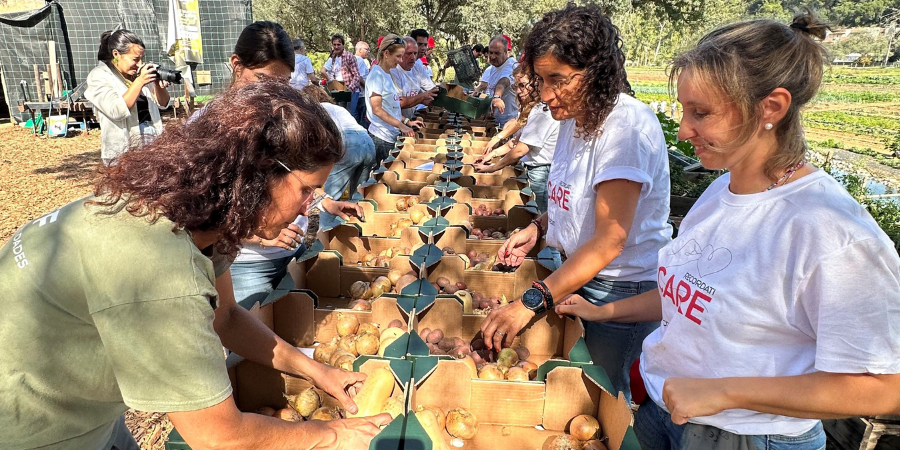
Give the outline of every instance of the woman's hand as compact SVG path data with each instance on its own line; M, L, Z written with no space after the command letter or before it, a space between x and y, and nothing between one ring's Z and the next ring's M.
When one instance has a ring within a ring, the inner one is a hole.
M517 335L532 319L535 315L535 312L525 307L520 299L507 305L496 309L490 313L483 323L481 329L484 341L489 349L499 349L510 346Z
M407 125L415 129L425 128L424 127L424 122L420 119L417 119L409 121Z
M498 258L504 264L516 267L521 265L527 255L534 247L537 243L539 237L537 228L534 224L530 224L529 226L511 235L505 242L498 251Z
M663 385L662 399L671 414L671 419L675 424L680 425L687 423L693 417L711 416L731 408L726 393L724 380L713 378L706 379L690 378L673 378L667 378Z
M406 125L401 123L399 127L398 127L400 131L404 136L411 137L415 137L415 131L410 127Z
M302 241L303 237L300 227L292 223L286 228L282 229L279 235L273 239L260 239L260 245L263 247L278 247L287 250L296 250Z
M488 143L484 148L483 153L483 155L486 155L492 150L500 143L501 139L500 135L499 133L494 136L491 139Z
M330 214L337 216L346 221L350 219L351 216L356 217L364 222L365 220L364 212L361 206L356 203L344 201L331 200L326 198L322 203L322 208Z
M135 80L134 84L142 86L152 83L158 80L157 67L155 64L146 64L140 68L137 76Z
M354 414L358 411L358 407L353 400L366 378L366 374L362 373L352 372L318 363L314 372L309 374L315 384L329 394L337 399L348 412Z
M581 296L576 294L572 294L563 298L561 302L556 303L554 310L561 317L568 315L576 316L588 321L595 322L601 322L606 320L602 307L595 305L589 302Z

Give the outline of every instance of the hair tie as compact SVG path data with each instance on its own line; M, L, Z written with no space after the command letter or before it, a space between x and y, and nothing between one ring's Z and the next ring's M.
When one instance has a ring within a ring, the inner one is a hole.
M794 28L806 33L809 34L810 32L809 28L807 26L797 22L795 22L790 25L791 28Z

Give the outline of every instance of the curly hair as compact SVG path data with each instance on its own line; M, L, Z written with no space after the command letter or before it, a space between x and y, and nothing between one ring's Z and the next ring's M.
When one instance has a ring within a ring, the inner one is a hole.
M174 222L176 229L218 232L216 251L234 256L242 240L254 234L262 224L262 218L272 202L270 189L290 175L276 160L295 170L313 172L338 162L343 156L341 134L324 109L313 99L284 83L261 81L229 90L208 104L203 112L185 124L170 126L150 144L123 153L112 166L102 168L94 188L95 204L125 210L135 216L148 216L153 223L162 216Z
M531 83L532 95L536 101L540 99L540 77L534 73L535 60L548 55L553 56L561 62L583 72L581 87L577 91L572 99L574 110L579 116L579 133L589 136L596 135L615 105L619 94L631 91L626 79L625 55L622 49L623 43L618 29L597 5L577 6L571 3L564 8L548 12L532 29L525 41L523 58L521 63Z

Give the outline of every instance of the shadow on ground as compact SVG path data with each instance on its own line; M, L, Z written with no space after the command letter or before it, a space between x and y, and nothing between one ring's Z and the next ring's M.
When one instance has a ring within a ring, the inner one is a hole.
M96 173L97 166L100 161L100 150L94 150L68 156L57 165L38 168L34 172L38 174L55 174L55 178L63 180L67 180L82 181L86 183L91 181Z

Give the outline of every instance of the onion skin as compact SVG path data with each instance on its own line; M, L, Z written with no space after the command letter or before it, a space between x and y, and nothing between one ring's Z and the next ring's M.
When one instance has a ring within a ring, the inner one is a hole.
M529 375L527 371L520 367L513 367L509 369L506 375L506 379L510 381L529 381L530 379Z
M377 325L373 323L362 323L358 329L357 333L358 335L369 334L373 334L376 336L380 336L380 331Z
M590 440L596 436L600 427L598 422L594 417L583 414L573 418L570 424L570 434L576 439L583 441Z
M403 276L403 272L398 269L391 269L389 272L387 277L389 281L390 281L392 285L396 285L399 279Z
M342 337L338 345L340 349L347 351L355 357L359 355L358 351L356 347L357 335L351 334Z
M519 362L519 358L517 352L510 348L505 348L499 352L497 360L499 365L507 368L511 367L515 365Z
M471 355L468 355L460 360L470 369L471 373L471 378L478 378L478 371L476 367L476 362Z
M329 365L337 367L337 361L341 356L347 355L352 358L355 357L344 349L337 348L333 353L328 363Z
M365 281L356 281L351 285L350 290L351 297L354 299L359 299L363 297L365 293L369 286Z
M337 349L337 342L333 340L332 342L326 343L321 344L315 348L313 357L315 361L325 364L329 364L332 355Z
M547 447L544 447L545 450L583 450L582 442L569 435L559 435L552 439Z
M416 275L408 273L400 277L395 285L394 290L395 293L400 293L403 288L414 282L418 279Z
M358 336L356 340L355 348L359 355L374 355L379 351L380 341L378 335L367 333Z
M448 433L455 437L463 439L471 439L477 434L478 428L478 422L476 416L463 408L456 408L448 412L446 427Z
M538 368L536 364L529 361L521 361L515 366L521 368L525 370L531 380L535 379Z
M355 357L351 354L345 353L335 360L334 366L342 369L348 371L353 371L353 364Z
M390 292L393 286L393 285L389 278L384 276L379 276L373 281L372 285L380 285L382 293L386 292Z
M322 399L319 393L313 388L308 388L295 395L289 396L285 396L287 399L291 407L298 412L301 416L308 417L321 406Z
M403 322L398 319L394 319L388 324L388 328L401 328L404 326Z
M370 302L366 300L361 299L357 299L350 302L349 309L356 311L371 311L372 307Z
M608 450L608 447L599 440L594 439L586 441L584 445L581 450Z
M519 361L523 361L527 360L530 356L530 352L526 347L522 346L518 346L513 349L516 351L518 358Z
M482 368L478 375L478 379L491 380L504 380L505 378L502 371L494 364L485 364Z
M309 418L309 420L313 420L326 421L336 420L341 418L340 414L335 408L331 407L321 407L314 412Z
M335 326L338 335L342 337L348 335L356 333L359 327L359 321L355 316L348 314L344 314L340 312L337 312Z
M290 422L301 422L302 418L299 413L291 408L284 408L277 411L274 416L282 420Z

